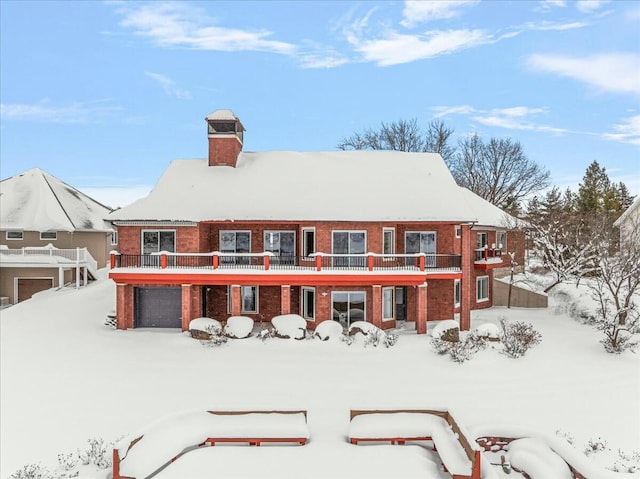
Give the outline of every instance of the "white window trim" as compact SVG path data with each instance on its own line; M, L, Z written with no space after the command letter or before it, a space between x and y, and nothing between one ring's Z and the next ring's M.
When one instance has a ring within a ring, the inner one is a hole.
M281 233L292 233L294 236L293 244L294 246L294 257L296 254L296 250L295 252L296 244L296 231L294 230L264 230L263 233L263 251L265 252L267 251L266 244L266 240L265 236L270 233L272 234L276 233L280 234Z
M460 225L456 225L455 227L454 225L454 230L455 238L461 238L461 227Z
M10 231L6 231L5 236L6 240L9 241L19 241L24 240L24 231L20 230L21 231L16 230L12 230ZM18 233L20 234L20 238L13 238L9 237L10 232L11 233Z
M159 236L161 232L172 232L174 235L174 248L177 253L177 231L173 229L142 229L140 232L140 254L144 254L144 233L149 232L158 232L158 241L160 240ZM160 244L158 244L158 248L159 252Z
M489 301L489 276L480 276L476 278L476 302L479 303ZM486 286L487 294L486 298L481 298L479 297L480 291L479 285L482 280L486 280Z
M384 322L391 321L395 320L395 287L382 287L382 293L381 297L382 303L381 307L382 315L382 321ZM387 291L391 291L391 317L384 317L384 310L385 292Z
M459 279L454 279L454 308L460 307L461 303L461 293L462 295L461 286L461 280ZM456 285L458 285L458 288L460 292L458 299L456 303Z
M395 249L396 229L393 227L383 227L382 232L382 254L386 254L393 255L395 254ZM391 232L391 251L392 252L388 253L384 251L384 243L385 233ZM390 261L395 259L388 257L383 257L383 261Z
M54 241L58 239L57 236L57 231L48 231L44 232L40 232L40 240L45 241ZM54 237L52 238L45 238L44 239L43 234L50 234L53 233Z
M241 314L259 314L259 285L240 285L241 310ZM248 311L244 310L243 306L242 295L242 287L255 287L256 295L256 307L255 311ZM227 313L232 315L232 300L231 285L227 285Z
M118 244L118 233L117 231L113 231L110 236L110 245L114 246Z
M334 252L334 233L364 233L364 255L367 252L368 240L367 230L331 230L331 248L332 254L338 254ZM348 252L347 255L353 255L361 253L354 253Z
M312 248L313 252L316 252L316 227L301 227L301 259L308 261L314 260L314 257L310 256L304 256L307 249L307 243L306 239L307 235L306 233L311 232L313 233L313 243Z
M313 287L301 287L301 299L300 303L301 307L301 316L306 320L310 321L315 322L316 306L316 289ZM313 292L313 313L312 317L305 316L305 292Z
M438 238L437 231L405 231L405 245L404 243L405 250L405 254L407 250L407 235L410 234L432 234L434 235L434 239L435 251L432 253L425 253L428 254L436 254L437 252Z
M367 293L366 291L358 290L350 290L348 291L332 291L331 294L331 307L333 310L334 295L343 293L341 294L348 293L346 294L357 293L362 293L364 296L364 302L363 321L367 323ZM333 319L333 312L331 315L332 321ZM349 324L352 324L350 320Z
M219 230L219 236L218 240L219 250L222 251L221 244L221 237L223 233L248 233L249 235L249 251L247 254L251 253L252 249L252 237L251 230ZM235 251L237 252L237 247ZM236 245L237 243L237 239L236 241Z
M483 236L486 238L486 242L485 245L488 246L489 244L489 237L488 232L477 232L476 235L476 249L480 249L484 247L479 244L480 242L480 237Z
M501 251L505 253L507 252L507 232L503 230L499 230L496 234L496 247L499 248L500 243L499 238L502 234L504 237L504 243L502 243L502 246Z

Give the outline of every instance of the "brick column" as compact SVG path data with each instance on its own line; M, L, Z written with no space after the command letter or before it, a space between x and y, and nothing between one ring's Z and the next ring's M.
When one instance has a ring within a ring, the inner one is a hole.
M281 285L281 301L280 314L284 315L290 313L291 307L291 302L290 285Z
M427 283L425 282L417 287L417 313L416 328L418 334L427 334Z
M232 316L237 316L241 315L242 298L241 297L241 285L230 285L231 299L231 306L232 304L231 313Z
M376 327L382 328L382 290L381 285L372 285L372 292L371 321Z
M187 331L189 328L189 324L191 320L196 318L193 315L193 311L191 297L191 284L182 284L182 307L181 326L183 331Z
M116 287L116 306L117 328L122 330L134 327L134 316L133 293L133 286L119 282Z
M473 289L472 285L474 252L472 246L471 229L472 225L468 224L461 226L461 270L462 274L461 283L460 325L460 330L470 330L470 321L471 301Z

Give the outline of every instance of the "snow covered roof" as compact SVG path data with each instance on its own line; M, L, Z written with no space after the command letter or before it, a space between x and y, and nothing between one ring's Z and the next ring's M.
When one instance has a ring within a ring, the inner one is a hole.
M272 151L268 152L240 152L236 167L219 166L209 167L207 160L174 160L148 196L112 213L109 218L114 221L156 220L179 221L233 220L238 221L268 220L307 221L447 221L457 222L478 221L488 222L498 218L497 208L481 204L487 202L457 185L440 155L433 153L410 153L391 151L337 151L315 152Z
M614 223L615 228L616 227L620 227L625 220L626 218L630 217L631 213L637 209L640 205L640 195L623 213Z
M466 203L473 212L475 216L478 226L482 226L509 227L513 228L518 222L523 223L493 204L485 200L467 188L460 187L461 193Z
M238 120L232 110L226 109L218 109L208 115L205 119L208 120Z
M109 231L113 229L105 219L112 210L98 202L76 189L38 168L34 168L18 175L0 181L0 229L7 230L11 229L29 231Z

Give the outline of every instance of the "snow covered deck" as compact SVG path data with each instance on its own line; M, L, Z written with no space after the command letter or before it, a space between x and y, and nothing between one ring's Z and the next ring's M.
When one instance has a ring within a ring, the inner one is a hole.
M11 249L4 246L0 247L0 267L25 268L57 268L61 271L67 269L74 268L86 270L94 279L97 277L98 266L96 261L86 248L59 249L50 244L43 247L26 247L18 249ZM76 280L79 281L79 273Z
M454 479L480 479L481 455L479 447L473 442L468 439L468 435L455 420L449 411L445 409L432 409L430 410L351 410L351 420L349 432L349 439L352 444L357 444L361 442L390 442L394 444L404 444L408 441L432 441L446 471L450 472Z
M402 277L411 284L421 284L428 276L434 279L450 279L459 278L461 273L461 255L425 254L404 254L384 255L372 253L352 255L330 254L317 253L312 256L277 256L270 252L245 254L239 254L218 252L204 253L164 253L145 255L126 255L112 252L110 276L114 279L151 279L155 277L159 282L163 282L163 276L188 276L191 280L205 284L214 284L217 280L222 284L231 277L254 275L259 281L270 281L277 285L285 277L294 284L315 281L341 282L355 275L361 278L375 279L382 284L394 284L398 277Z

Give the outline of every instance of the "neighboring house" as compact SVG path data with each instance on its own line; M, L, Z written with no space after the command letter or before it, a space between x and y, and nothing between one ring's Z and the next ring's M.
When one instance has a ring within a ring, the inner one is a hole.
M614 227L618 227L620 230L620 239L621 245L627 244L633 241L637 244L640 240L640 195L614 223Z
M332 319L347 324L364 319L386 329L396 326L398 320L415 321L418 333L426 333L427 320L451 319L458 313L462 328L469 329L471 310L492 306L492 269L504 266L502 256L510 241L510 233L501 227L510 216L466 189L458 187L439 154L369 151L294 152L290 151L242 152L244 127L230 110L219 110L207 116L209 159L173 161L148 196L108 216L118 230L119 254L113 256L110 276L117 284L117 327L122 329L138 327L175 327L187 330L191 319L205 315L223 321L233 315L246 315L257 321L268 321L276 315L294 313L303 316L311 329L322 320Z
M107 266L110 251L115 248L116 233L111 224L103 220L112 210L42 170L35 168L0 182L0 295L12 304L30 298L34 293L53 287L57 287L73 281L78 285L96 274L97 269Z

